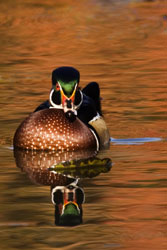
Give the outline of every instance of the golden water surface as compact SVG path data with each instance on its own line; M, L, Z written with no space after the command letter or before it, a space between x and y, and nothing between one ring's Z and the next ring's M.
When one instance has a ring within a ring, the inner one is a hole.
M0 0L0 156L0 243L1 249L42 249L46 250L57 249L146 249L163 250L167 249L167 113L167 0L148 1L138 0L80 0ZM51 73L54 68L65 65L77 67L81 74L81 88L90 81L100 82L103 112L112 138L110 148L99 153L99 157L112 159L112 169L93 178L85 178L81 180L85 191L86 199L83 209L83 224L74 228L62 227L55 227L54 222L54 208L50 199L50 187L33 183L26 173L16 166L12 148L12 140L14 133L20 122L42 102L47 99L51 85Z

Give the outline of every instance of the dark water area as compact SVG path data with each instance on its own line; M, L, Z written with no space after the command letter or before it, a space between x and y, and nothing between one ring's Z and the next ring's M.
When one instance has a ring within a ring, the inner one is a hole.
M0 159L1 163L0 174L0 249L128 249L132 250L141 249L149 249L160 250L167 249L167 120L167 7L167 0L143 1L85 0L81 1L71 0L56 1L32 0L0 0L0 101L1 105L0 114ZM112 168L83 172L80 181L85 193L85 202L83 206L83 224L75 227L59 227L54 225L54 207L51 201L50 188L48 184L43 185L35 179L31 167L35 161L42 167L48 167L54 157L43 163L47 156L42 156L40 161L36 157L24 155L16 164L12 147L13 135L20 122L38 106L42 101L47 99L51 86L51 73L54 68L65 65L74 66L80 71L81 76L80 87L84 86L91 81L99 82L101 90L103 112L111 137L110 149L99 151L98 159L110 158L112 162Z

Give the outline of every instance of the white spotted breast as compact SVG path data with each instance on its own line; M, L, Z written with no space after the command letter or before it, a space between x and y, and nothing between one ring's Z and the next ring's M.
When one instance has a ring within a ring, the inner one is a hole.
M34 150L45 150L66 151L74 151L82 149L94 148L98 147L97 146L96 140L93 134L86 125L77 118L75 121L71 122L65 117L63 110L55 109L46 109L33 113L24 120L20 125L16 131L14 138L14 147L22 148L29 150L29 149Z

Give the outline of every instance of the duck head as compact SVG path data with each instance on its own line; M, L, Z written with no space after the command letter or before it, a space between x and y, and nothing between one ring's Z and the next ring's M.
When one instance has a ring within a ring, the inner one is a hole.
M55 223L56 225L67 226L74 226L78 225L82 223L82 203L84 202L85 198L83 189L78 186L77 186L76 182L74 182L67 186L56 186L56 187L52 189L52 201L55 206Z
M50 103L52 108L64 109L63 110L65 114L65 115L70 121L74 121L76 117L77 114L77 110L80 106L82 102L83 98L82 92L80 90L78 86L79 85L80 75L79 71L72 67L61 67L56 69L52 72L52 88L50 94Z

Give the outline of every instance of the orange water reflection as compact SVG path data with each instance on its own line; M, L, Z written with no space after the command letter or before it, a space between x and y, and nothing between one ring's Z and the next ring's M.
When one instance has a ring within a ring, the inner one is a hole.
M104 249L108 248L125 249L166 249L166 162L166 119L167 115L166 96L167 73L166 69L167 39L167 22L165 16L167 12L167 1L111 1L93 0L73 1L69 0L57 1L8 0L0 2L0 46L1 52L0 75L0 97L1 105L0 118L1 122L0 129L1 188L1 205L0 210L1 226L1 249L22 249L26 248L45 249L60 248L79 249ZM43 100L47 99L51 85L51 72L56 66L70 65L79 69L81 73L81 87L91 80L100 82L104 114L112 137L119 138L161 137L163 141L138 145L111 145L110 150L101 152L102 156L112 158L113 166L111 173L104 173L91 180L83 180L87 199L84 209L85 225L71 230L57 229L52 225L53 210L50 205L50 198L48 194L48 187L32 185L25 174L19 172L15 165L12 152L7 147L11 147L13 135L20 122Z

